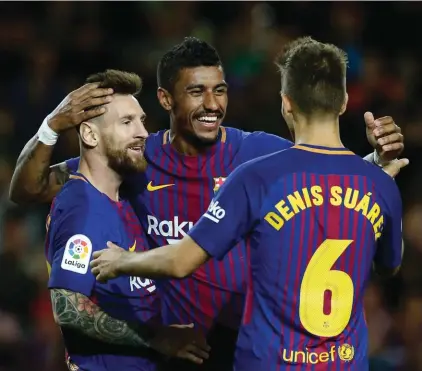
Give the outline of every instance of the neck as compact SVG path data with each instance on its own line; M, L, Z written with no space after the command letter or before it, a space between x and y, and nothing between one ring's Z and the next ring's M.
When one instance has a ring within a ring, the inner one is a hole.
M112 200L116 202L119 201L119 188L122 182L122 177L108 166L108 161L105 157L94 154L83 154L81 157L78 171L85 176L90 183L98 190L108 196Z
M295 120L294 130L295 144L305 144L335 148L344 147L340 139L339 124L339 118L337 117L322 115L317 115L305 118L301 117Z
M175 125L171 121L170 128L169 142L176 151L183 155L191 156L195 156L203 154L209 150L215 143L205 144L199 140L193 135L190 136L175 130Z

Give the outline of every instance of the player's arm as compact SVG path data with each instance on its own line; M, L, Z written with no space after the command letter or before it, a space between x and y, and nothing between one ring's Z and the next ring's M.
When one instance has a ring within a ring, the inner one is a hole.
M148 327L140 325L130 324L124 321L113 318L103 311L85 295L65 289L57 289L51 289L51 299L54 317L56 322L60 327L69 328L79 331L85 335L100 341L111 344L133 346L138 348L143 346L148 348L151 337Z
M12 177L9 195L10 199L18 204L46 202L50 202L61 188L68 178L68 171L64 162L50 167L53 150L59 134L78 125L85 120L101 115L105 112L105 107L100 106L110 102L112 90L99 88L97 83L85 85L69 94L43 122L37 134L26 144L19 157Z
M89 337L108 344L128 346L136 348L146 347L151 348L165 355L187 359L195 363L201 364L203 359L207 359L209 348L202 337L192 331L192 326L179 326L167 327L159 325L151 325L140 323L132 323L114 318L105 312L85 295L64 289L51 289L51 299L55 321L62 328L68 328L80 332ZM195 344L190 345L193 340Z
M222 259L226 253L250 232L259 218L260 206L263 193L263 189L260 185L260 181L248 170L249 165L245 164L238 168L230 175L213 200L205 213L190 231L188 236L176 243L141 253L129 254L116 246L93 254L94 259L91 263L92 271L101 283L116 276L126 274L147 277L169 277L182 278L188 276L211 257Z
M404 245L402 237L402 205L401 196L396 185L392 183L391 187L385 187L391 190L388 195L388 210L385 217L385 223L378 244L376 253L374 259L374 269L377 274L386 277L394 275L399 271L401 264L404 251Z
M111 344L135 347L149 347L168 356L184 358L196 363L202 363L203 358L207 358L209 349L203 337L193 330L192 326L164 326L141 323L132 323L112 317L99 305L90 300L96 284L95 278L89 270L89 263L93 251L100 249L105 245L107 240L115 237L116 230L111 222L97 211L89 212L90 208L87 200L83 200L79 205L73 206L71 210L66 210L65 216L55 228L56 232L52 242L53 253L48 287L51 293L52 304L56 322L62 327L70 328L94 339ZM76 253L78 257L74 258L76 244L84 248Z
M51 295L53 311L56 321L60 326L74 329L92 338L112 344L126 345L138 347L147 345L149 339L145 338L147 327L130 325L124 321L108 316L100 306L94 303L89 299L94 292L95 284L95 278L88 269L92 252L101 248L106 240L116 238L112 223L106 216L99 224L100 212L90 210L99 205L91 205L88 198L84 194L84 189L75 188L74 197L78 199L73 206L69 207L64 206L60 219L56 221L55 232L50 241L50 247L53 251L49 281L48 285ZM142 335L141 330L145 331Z

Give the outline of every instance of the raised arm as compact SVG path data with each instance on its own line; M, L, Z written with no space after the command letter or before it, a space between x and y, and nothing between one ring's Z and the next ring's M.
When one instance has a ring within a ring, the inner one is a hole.
M46 202L50 202L61 188L68 178L68 171L65 163L51 166L51 156L59 135L65 131L78 126L82 122L103 114L106 109L103 105L109 103L112 98L113 90L99 88L97 83L91 83L83 86L67 95L51 114L47 116L36 135L26 144L18 159L12 179L9 194L11 200L19 204Z
M66 163L62 163L50 166L51 158L54 146L44 144L38 140L38 133L26 144L19 157L12 177L9 193L9 198L15 203L20 204L50 202L56 195L67 180L69 175Z

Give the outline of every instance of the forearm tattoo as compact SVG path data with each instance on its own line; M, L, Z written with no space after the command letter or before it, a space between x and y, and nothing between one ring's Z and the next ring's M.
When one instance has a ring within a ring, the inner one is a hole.
M127 345L135 347L148 346L147 341L142 338L138 330L124 321L116 319L110 316L88 298L81 294L62 289L51 289L51 298L53 311L56 321L61 327L68 327L80 331L90 337L110 344L123 345Z

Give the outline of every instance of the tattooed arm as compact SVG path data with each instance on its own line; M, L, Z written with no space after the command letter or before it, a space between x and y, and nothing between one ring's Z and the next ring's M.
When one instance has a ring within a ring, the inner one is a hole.
M149 342L151 335L151 329L146 326L136 325L130 324L125 321L116 319L110 316L88 298L84 295L63 289L51 289L51 295L54 317L57 324L62 327L67 327L81 332L87 336L106 343L118 345L126 345L136 347L148 347Z
M68 170L64 163L50 167L52 153L55 145L47 145L41 142L37 133L26 145L19 156L15 170L12 178L9 195L10 199L17 203L46 202L50 202L61 188L68 178ZM99 88L99 83L89 83L68 94L63 100L45 120L45 124L58 135L65 131L76 127L82 122L101 115L105 113L106 109L103 105L109 103L111 100L112 89Z
M17 161L16 167L12 178L9 192L9 196L12 201L20 204L24 204L34 202L50 202L68 179L69 173L65 162L50 167L51 158L54 146L49 146L38 141L38 133L28 142L22 151Z
M128 322L116 319L110 316L84 295L63 289L51 289L51 299L55 321L61 327L71 328L92 338L109 344L131 346L135 348L148 347L166 356L182 358L200 364L208 357L209 348L204 338L201 334L194 331L191 325L157 326L151 327L145 324L129 324Z

